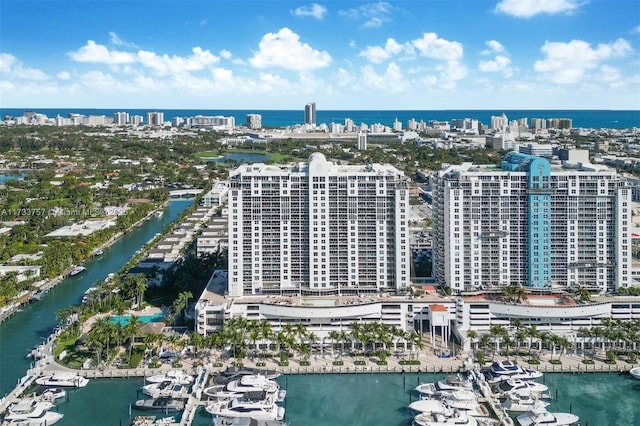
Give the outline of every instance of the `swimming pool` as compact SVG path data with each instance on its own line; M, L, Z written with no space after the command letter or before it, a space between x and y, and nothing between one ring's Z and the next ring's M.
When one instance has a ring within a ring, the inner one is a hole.
M161 313L157 313L152 315L142 315L138 316L139 322L144 323L155 322L159 322L164 319L164 315ZM113 324L120 324L121 326L125 326L130 322L131 315L123 315L121 316L111 316L110 319Z

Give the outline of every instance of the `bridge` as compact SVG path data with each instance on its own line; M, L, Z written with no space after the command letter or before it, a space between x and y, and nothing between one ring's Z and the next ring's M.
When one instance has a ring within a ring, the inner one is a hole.
M203 189L193 188L195 189L190 189L174 190L170 191L170 197L175 198L179 198L185 196L195 196L200 194L205 190Z

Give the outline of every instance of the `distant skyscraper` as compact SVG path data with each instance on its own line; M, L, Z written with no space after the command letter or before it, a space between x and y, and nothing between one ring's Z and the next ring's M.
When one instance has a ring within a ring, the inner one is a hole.
M316 123L316 106L315 102L312 102L305 105L305 124L315 125Z
M362 131L357 133L357 142L358 150L362 151L367 149L367 133Z
M508 126L508 120L504 112L502 116L492 116L491 119L491 129L500 131L504 131Z
M137 126L141 125L143 121L143 117L139 115L132 115L134 116L130 116L130 124L133 126Z
M150 126L162 126L164 123L164 113L162 112L148 112L147 115L147 124Z
M261 121L262 117L260 114L247 114L247 127L251 129L259 129L263 126L262 125Z
M113 118L113 123L116 125L124 125L128 123L129 121L129 114L126 112L115 112Z

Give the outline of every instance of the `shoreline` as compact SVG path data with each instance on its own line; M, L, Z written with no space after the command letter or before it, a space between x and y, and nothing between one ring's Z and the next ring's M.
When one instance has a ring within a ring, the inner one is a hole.
M28 304L31 296L38 291L44 290L49 291L61 283L64 279L68 278L75 265L72 265L65 269L62 273L51 279L43 282L39 285L34 284L29 291L20 295L0 313L0 325L14 314L17 313L24 304ZM135 228L140 226L155 215L157 211L162 211L169 204L170 200L167 200L148 214L133 224L124 231L120 231L113 235L108 241L97 247L93 250L105 250L114 245L122 237ZM82 265L90 260L93 256L81 260L78 264Z

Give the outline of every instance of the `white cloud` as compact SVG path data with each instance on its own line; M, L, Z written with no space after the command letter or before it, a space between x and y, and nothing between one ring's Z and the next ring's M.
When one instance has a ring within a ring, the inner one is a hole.
M600 76L603 81L608 83L615 87L622 84L622 75L618 69L614 67L607 65L602 65L600 68Z
M463 55L463 48L462 44L456 41L449 41L438 37L436 33L424 33L422 38L411 41L411 43L417 50L420 55L425 57L448 61L457 61L461 59Z
M480 61L478 65L478 70L485 72L501 72L504 76L508 78L513 76L514 71L511 65L511 61L507 55L507 52L504 46L496 40L490 40L485 43L489 49L479 52L483 55L487 55L494 54L495 56L490 60Z
M300 38L298 34L294 33L288 28L279 29L278 33L269 33L265 34L259 44L259 49L249 61L252 66L259 68L280 67L286 69L298 71L309 70L324 67L330 64L332 59L328 52L314 49L308 44L300 42Z
M366 65L360 69L361 76L360 77L364 86L378 89L381 87L385 87L390 92L401 92L407 90L411 85L409 81L404 76L399 66L392 61L387 67L384 73L380 74L377 74L371 65Z
M310 17L314 18L318 20L322 20L327 12L327 8L323 6L316 3L299 7L292 11L292 15L299 17Z
M245 61L239 58L233 56L233 54L229 51L225 49L223 49L223 50L219 52L220 57L227 60L231 61L233 64L238 65L245 65Z
M148 51L139 51L136 56L139 63L156 71L159 75L174 74L179 74L192 71L198 71L218 62L219 58L211 53L209 50L204 50L198 46L192 49L193 54L188 57L174 56L169 56L165 54L161 56L156 55L156 53Z
M62 71L57 74L56 75L57 78L61 80L68 80L71 78L71 74L70 73L66 71Z
M483 55L489 55L493 53L502 53L506 51L505 47L499 42L495 40L490 40L485 42L486 46L489 48L480 52Z
M640 32L640 25L639 25L635 27L631 30L632 35L633 34L639 34Z
M501 0L496 6L495 11L520 18L529 18L539 14L547 14L551 15L558 14L569 14L577 10L584 2L581 0Z
M559 84L575 84L582 80L588 70L596 68L604 61L616 58L624 57L633 52L631 45L625 39L619 39L611 43L601 44L594 48L587 42L580 40L573 40L567 43L561 42L546 42L540 50L546 55L545 59L536 61L534 65L535 71L539 72L542 78Z
M47 74L40 70L33 68L24 67L21 61L11 54L7 53L0 53L0 72L1 80L7 81L12 80L44 81L50 79Z
M343 68L339 68L333 75L332 81L335 81L338 87L352 87L356 82L356 78L352 73L347 70Z
M136 59L134 54L128 52L113 50L109 50L106 46L95 43L93 40L88 40L86 45L76 51L67 53L74 61L81 62L95 63L114 64L120 64L133 63Z
M380 46L368 46L358 55L365 58L369 61L375 63L380 63L391 58L392 57L397 55L408 49L410 50L412 46L405 46L399 43L394 38L388 38L384 47Z
M390 15L394 7L389 2L378 2L376 3L371 3L363 5L357 8L345 9L339 11L339 15L345 17L363 22L362 26L368 28L377 28L381 26L386 22L391 21Z
M112 45L136 49L139 48L136 44L126 41L119 37L115 32L111 31L110 33L109 31L110 41Z

